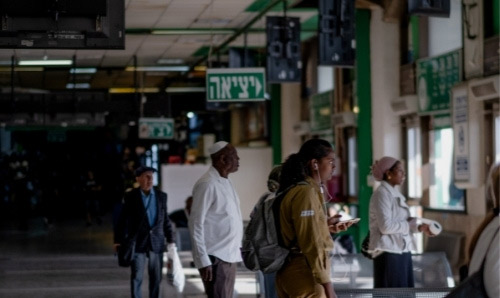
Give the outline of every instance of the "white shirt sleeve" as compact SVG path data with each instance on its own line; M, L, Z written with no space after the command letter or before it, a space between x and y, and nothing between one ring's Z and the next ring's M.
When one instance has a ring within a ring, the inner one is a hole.
M208 256L205 240L205 220L209 207L212 203L212 199L214 196L208 182L201 182L194 186L193 193L193 200L189 223L189 227L191 234L193 247L192 249L194 262L197 268L202 268L211 265L211 262Z

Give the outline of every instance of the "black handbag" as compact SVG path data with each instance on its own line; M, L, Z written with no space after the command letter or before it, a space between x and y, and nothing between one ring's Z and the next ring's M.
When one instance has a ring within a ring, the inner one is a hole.
M484 265L486 257L485 257L479 270L468 277L452 290L445 298L488 298L488 296L484 284L483 272L484 270ZM498 229L493 237L493 240L498 232ZM490 248L492 243L490 244L487 251L488 252Z
M120 267L128 267L131 265L135 251L136 241L136 237L131 238L127 240L119 246L118 251L118 263Z
M370 231L369 230L367 235L362 242L361 247L361 252L366 258L373 259L373 257L371 253L369 251L370 232Z
M133 258L135 253L136 241L137 234L132 237L127 238L122 244L121 242L118 248L118 265L121 267L127 267L131 266ZM137 231L139 231L144 221L145 216L146 218L146 213L145 213L142 218L139 227ZM149 206L149 202L148 206L145 207L146 211L148 207Z

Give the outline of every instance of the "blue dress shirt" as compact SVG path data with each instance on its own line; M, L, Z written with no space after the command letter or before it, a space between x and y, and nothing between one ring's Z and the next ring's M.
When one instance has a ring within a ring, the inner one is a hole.
M151 228L156 221L157 219L157 204L154 190L150 191L149 195L146 195L141 189L141 195L143 203L145 207L149 222Z

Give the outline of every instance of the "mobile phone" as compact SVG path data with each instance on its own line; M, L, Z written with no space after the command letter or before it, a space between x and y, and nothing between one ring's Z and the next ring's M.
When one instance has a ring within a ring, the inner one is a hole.
M354 224L359 222L360 220L360 218L352 218L354 219L350 219L337 222L335 225L347 224L350 223Z

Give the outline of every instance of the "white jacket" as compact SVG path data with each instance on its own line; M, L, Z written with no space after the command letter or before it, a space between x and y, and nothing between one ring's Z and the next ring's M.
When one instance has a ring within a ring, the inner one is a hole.
M405 198L397 189L386 182L382 180L381 184L372 195L370 202L369 213L369 221L370 235L369 250L372 251L374 256L384 252L398 253L409 252L416 249L413 233L419 232L415 220L409 223L410 211Z

